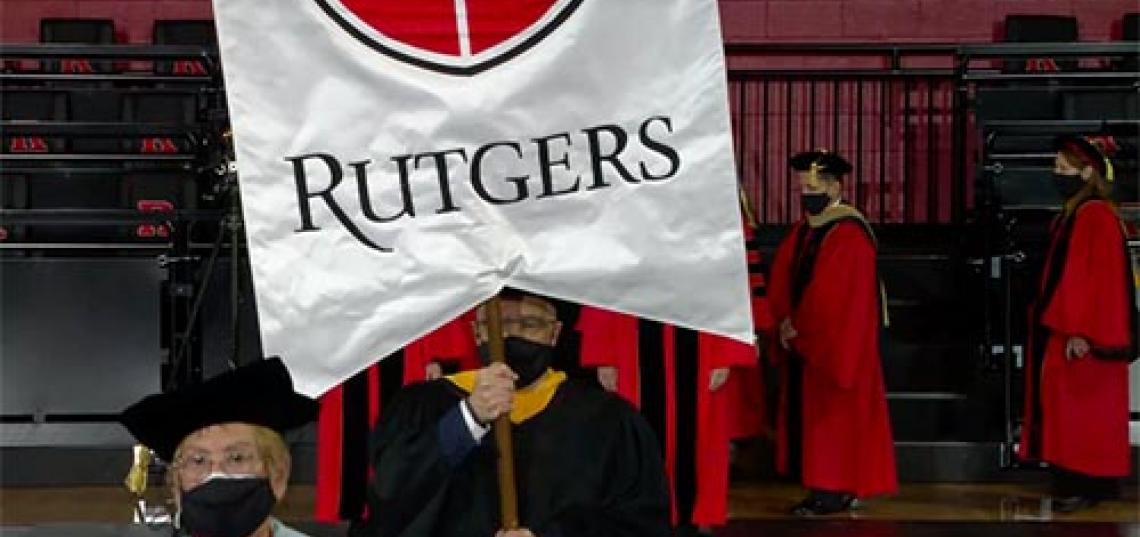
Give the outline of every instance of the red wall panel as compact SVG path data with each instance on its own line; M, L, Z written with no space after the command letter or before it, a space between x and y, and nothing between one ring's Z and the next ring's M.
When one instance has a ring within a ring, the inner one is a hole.
M989 41L1001 36L1003 18L1010 14L1046 14L1078 16L1082 40L1101 41L1119 37L1119 21L1123 13L1140 10L1135 0L1108 0L1095 2L1086 0L720 0L726 41L813 41L881 41L964 42Z
M1140 9L1134 0L835 0L720 0L725 38L729 42L820 41L988 41L1000 36L1002 19L1009 14L1043 14L1074 15L1078 17L1082 39L1097 41L1119 37L1119 20L1123 13ZM35 41L38 37L38 20L43 17L90 17L115 19L123 41L138 43L150 41L151 19L198 19L211 17L212 7L210 0L3 0L0 10L0 40L7 42Z
M157 19L208 19L212 17L212 3L207 0L0 0L0 42L36 42L39 37L39 19L52 17L107 18L115 20L117 40L126 43L150 43L153 21Z

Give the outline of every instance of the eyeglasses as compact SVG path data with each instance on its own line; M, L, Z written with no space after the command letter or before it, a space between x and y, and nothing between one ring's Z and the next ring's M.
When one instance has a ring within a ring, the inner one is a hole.
M190 453L182 456L175 461L174 466L183 478L189 481L197 481L209 475L215 467L220 468L221 472L232 475L245 474L253 474L257 472L260 459L255 449L227 450L220 460L214 460L209 453L203 452Z
M502 318L503 330L526 331L535 331L545 329L554 322L545 318L533 316L523 316L516 318ZM487 325L486 321L481 320L476 323L481 329L486 329Z

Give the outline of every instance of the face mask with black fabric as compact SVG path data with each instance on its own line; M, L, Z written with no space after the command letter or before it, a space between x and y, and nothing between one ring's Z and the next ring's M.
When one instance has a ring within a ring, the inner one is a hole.
M277 501L268 478L255 476L232 476L221 474L212 474L201 484L181 495L180 508L175 525L195 537L246 537L251 534L266 521Z
M554 347L514 336L509 336L504 339L504 349L506 365L519 376L515 383L516 387L524 387L528 386L538 379L550 366L553 359ZM483 343L478 346L479 354L484 364L490 363L490 351L488 343Z
M1054 186L1063 199L1067 200L1072 198L1078 194L1085 185L1085 184L1079 175L1073 175L1054 173L1052 175Z
M823 212L831 203L831 198L825 193L806 193L801 195L801 208L804 213L813 216L817 216Z

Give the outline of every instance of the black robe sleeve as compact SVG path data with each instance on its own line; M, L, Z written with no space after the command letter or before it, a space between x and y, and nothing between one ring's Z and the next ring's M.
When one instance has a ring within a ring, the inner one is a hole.
M399 536L434 535L432 527L445 500L454 469L450 464L439 436L439 423L449 411L455 409L461 398L438 381L411 385L403 389L385 411L373 435L371 450L374 473L368 492L368 511L364 521L355 522L349 534L353 536Z
M670 536L668 487L656 436L642 417L623 401L617 401L614 396L614 437L598 440L611 442L603 463L594 468L580 468L581 473L598 472L599 478L605 483L599 495L584 495L576 499L575 504L552 516L548 524L532 529L537 537L611 536L615 537Z

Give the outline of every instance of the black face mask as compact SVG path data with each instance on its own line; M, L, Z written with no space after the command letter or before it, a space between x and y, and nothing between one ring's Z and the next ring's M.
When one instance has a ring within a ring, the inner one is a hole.
M243 477L239 478L214 478L182 494L178 525L195 537L246 537L255 531L269 516L276 502L269 480L263 477Z
M515 383L516 387L526 387L538 379L552 364L554 350L553 346L533 342L529 340L513 336L509 336L504 339L504 349L506 365L519 376ZM488 343L483 343L478 346L479 354L484 364L490 363L490 351Z
M817 216L825 210L831 202L830 197L825 193L814 193L810 194L801 194L801 207L804 213L813 216Z
M1084 188L1085 184L1078 175L1070 175L1053 173L1053 181L1056 189L1063 199L1068 200L1075 196Z

